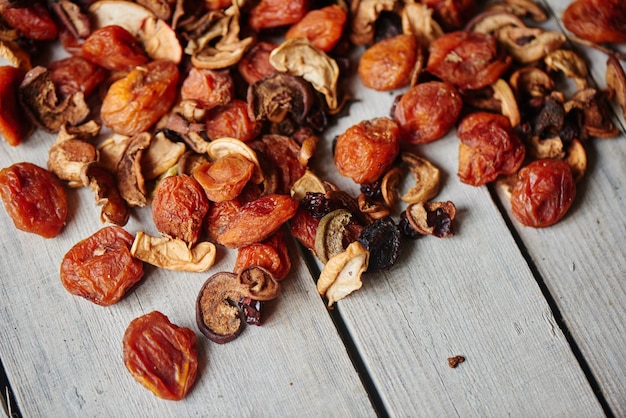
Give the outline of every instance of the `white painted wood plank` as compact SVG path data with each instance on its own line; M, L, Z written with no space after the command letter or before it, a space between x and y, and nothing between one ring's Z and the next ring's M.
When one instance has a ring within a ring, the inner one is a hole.
M313 416L338 414L344 416L374 416L371 405L334 326L316 292L311 276L301 260L294 253L292 274L283 282L284 288L280 298L272 303L266 323L260 327L247 327L238 339L225 345L211 343L199 333L195 324L195 298L204 281L212 272L233 270L235 252L220 249L219 260L210 273L189 274L156 269L146 266L146 275L141 285L116 305L104 308L69 294L61 284L58 273L62 257L70 247L101 227L99 213L90 190L70 190L71 216L61 236L48 240L16 230L3 208L0 212L1 253L0 266L0 354L21 411L27 417L50 416L273 416ZM196 332L199 341L200 365L197 382L187 398L178 402L160 400L136 382L123 366L121 340L130 320L153 310L159 310L180 326L187 326ZM49 138L39 134L15 149L1 143L0 166L24 160L45 166ZM140 210L126 227L131 233L151 225L149 210Z

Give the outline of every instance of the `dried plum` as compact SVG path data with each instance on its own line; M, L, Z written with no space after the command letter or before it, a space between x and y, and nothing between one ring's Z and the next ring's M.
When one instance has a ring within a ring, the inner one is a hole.
M376 271L387 270L395 263L399 256L401 248L401 239L400 230L391 217L385 217L377 220L364 228L361 233L358 240L370 253L370 257L368 271Z

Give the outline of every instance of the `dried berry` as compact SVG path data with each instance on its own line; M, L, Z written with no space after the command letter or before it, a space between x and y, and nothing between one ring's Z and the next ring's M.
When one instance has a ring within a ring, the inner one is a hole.
M386 91L401 88L407 86L411 80L412 72L418 57L418 46L417 39L412 35L401 34L378 42L366 50L362 55L359 62L358 71L359 76L363 84L367 87L380 91Z
M391 217L386 217L377 220L364 228L359 237L359 242L370 252L368 271L375 271L386 270L392 267L398 259L401 249L401 241L400 230Z
M181 400L186 396L196 379L198 366L197 337L191 329L175 325L163 314L158 311L153 311L131 321L123 336L123 360L126 367L133 377L146 388L161 398L171 400Z
M0 170L0 196L8 213L16 228L48 238L56 237L65 225L68 211L68 206L66 192L56 176L47 170L31 163L21 162Z

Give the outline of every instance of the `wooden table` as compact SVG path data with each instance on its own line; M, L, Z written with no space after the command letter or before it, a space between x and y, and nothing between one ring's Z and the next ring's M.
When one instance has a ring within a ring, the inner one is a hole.
M456 178L458 140L452 131L447 137L415 149L442 169L445 181L437 200L452 200L458 208L455 237L444 239L428 237L406 243L398 264L387 272L366 275L363 287L328 310L314 287L319 266L307 252L292 246L293 269L278 300L272 303L268 318L262 327L247 327L239 338L225 345L212 344L197 331L193 306L198 290L211 272L232 270L236 253L220 248L216 265L207 273L186 274L147 267L143 283L118 304L105 308L69 294L59 282L59 261L72 245L102 227L90 189L69 190L70 212L67 227L59 237L49 240L15 230L5 211L0 209L0 278L0 355L12 392L1 388L10 405L26 416L378 416L626 416L626 137L592 140L588 147L589 166L569 215L558 224L546 229L527 228L511 218L507 201L496 187L471 187ZM200 367L197 381L187 398L178 402L161 400L134 381L122 363L121 336L131 319L157 309L179 325L194 329L199 337ZM322 153L316 168L346 190L355 191L354 183L337 175L329 156L332 138L359 120L388 115L395 94L367 91L355 80L351 87L358 101L350 106L350 117L341 119L323 135ZM27 160L45 167L52 136L37 133L16 149L1 141L0 167ZM605 54L583 48L596 84L604 86ZM131 232L151 227L149 209L138 210L126 227ZM545 26L559 31L558 19L568 2L552 0L546 7L554 17ZM450 369L447 358L460 355L467 361ZM624 133L625 121L616 107L615 121Z

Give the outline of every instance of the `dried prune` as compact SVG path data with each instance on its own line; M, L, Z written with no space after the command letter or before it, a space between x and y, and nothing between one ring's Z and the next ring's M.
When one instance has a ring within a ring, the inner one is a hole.
M357 184L375 182L389 169L399 152L400 146L398 123L389 118L381 117L360 122L350 127L337 138L334 154L334 162L340 174L350 178Z
M468 115L461 121L457 130L457 135L460 139L459 152L458 176L462 182L476 186L485 184L495 180L500 174L512 174L516 172L523 162L525 155L525 146L512 129L508 118L502 115L485 112L477 112Z
M69 293L85 298L98 305L108 306L117 302L134 286L138 283L143 276L143 263L131 255L130 249L135 238L120 226L112 225L103 228L74 245L64 256L61 264L60 273L61 282Z
M110 25L98 29L91 33L87 39L83 42L81 49L81 53L84 58L100 66L109 70L129 71L140 65L147 63L149 59L140 42L126 29L120 26L114 25Z
M58 236L65 224L68 211L68 206L66 192L57 177L47 170L28 162L20 162L0 170L0 196L8 213L16 228L48 238Z
M402 95L395 107L393 116L399 127L401 139L409 143L425 143L433 141L442 137L453 127L463 106L463 99L457 90L451 84L444 82L433 81L417 84Z
M541 159L533 162L521 169L518 174L518 179L512 191L511 198L511 206L513 215L524 225L539 228L550 226L556 223L563 218L571 206L576 194L576 187L570 167L562 160Z
M475 32L457 31L445 34L433 41L429 47L429 56L426 69L429 72L461 89L479 89L492 84L507 70L511 63L511 58L502 52L498 46L496 38L492 35Z
M171 400L180 400L185 397L196 380L198 364L197 337L191 329L184 327L180 327L170 322L169 318L158 311L153 311L131 321L124 334L123 341L123 360L126 367L133 377L146 388L161 398Z
M131 136L146 130L151 126L169 110L176 99L179 74L177 66L173 61L157 60L136 68L125 77L113 83L110 87L102 103L101 112L102 121L116 132L124 135Z
M300 38L305 38L312 42L316 47L325 52L330 52L335 46L341 37L344 26L347 20L347 15L344 9L335 4L321 8L309 11L302 19L291 27L285 34L285 39Z
M377 220L364 228L359 236L358 241L370 252L368 271L375 271L386 270L392 267L399 257L401 250L401 239L400 230L391 217L386 217Z
M358 74L363 84L367 87L380 91L386 91L401 88L407 86L411 80L412 72L418 57L418 45L417 40L414 35L401 34L378 42L366 50L361 56L358 67Z
M164 178L157 186L152 203L152 217L158 231L165 235L183 240L192 246L196 244L201 233L204 218L209 208L209 202L202 187L195 178L182 174Z

